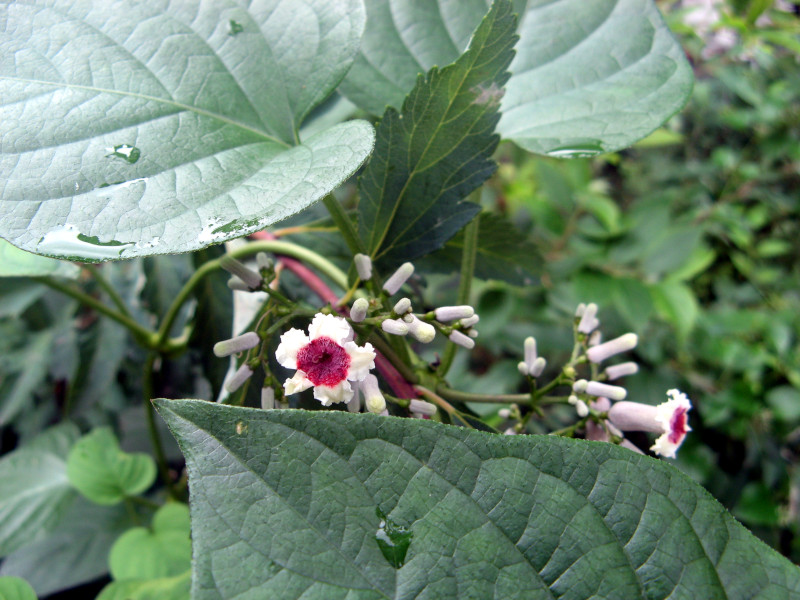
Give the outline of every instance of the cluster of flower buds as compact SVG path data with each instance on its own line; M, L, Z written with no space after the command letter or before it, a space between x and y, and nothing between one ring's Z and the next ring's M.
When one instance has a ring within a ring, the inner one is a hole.
M474 339L479 335L474 326L480 320L473 307L467 305L453 306L444 306L423 314L413 313L411 299L402 296L394 305L390 312L373 316L379 320L382 331L391 335L404 336L409 335L421 343L431 343L435 338L437 329L447 335L450 341L467 349L472 349L475 345ZM389 297L398 293L415 271L413 264L407 262L400 266L384 283L382 290ZM353 303L350 310L350 319L356 323L362 323L369 315L371 304L366 298L358 298ZM368 256L358 253L355 258L356 269L361 280L368 280L372 274L372 265Z
M543 372L547 363L546 359L537 355L537 345L534 337L527 337L524 343L524 360L518 363L518 370L523 376L527 376L535 378L539 377Z

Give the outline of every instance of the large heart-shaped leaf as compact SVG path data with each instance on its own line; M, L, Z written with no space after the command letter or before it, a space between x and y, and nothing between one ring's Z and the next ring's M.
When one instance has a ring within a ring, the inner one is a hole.
M516 57L509 69L512 74L503 97L498 133L530 151L558 156L590 155L623 148L653 131L686 102L692 87L692 72L679 45L675 42L651 0L520 0L514 3L520 15L519 34ZM485 0L367 0L367 27L359 55L340 90L359 106L380 115L386 105L399 107L418 74L434 66L453 62L466 47L471 34L488 8Z
M252 598L601 598L627 600L666 598L788 598L800 594L800 570L747 532L704 490L670 465L609 444L539 436L501 436L424 421L338 412L260 411L191 400L158 400L157 407L176 436L187 460L192 501L194 571L193 599Z
M49 3L7 2L0 5L0 119L0 235L17 246L41 254L94 261L192 250L245 234L293 214L331 191L356 170L371 151L374 133L365 121L350 121L319 132L298 144L297 132L304 117L334 89L352 63L365 24L363 0L311 0L299 4L288 0L192 2L102 2L57 0Z

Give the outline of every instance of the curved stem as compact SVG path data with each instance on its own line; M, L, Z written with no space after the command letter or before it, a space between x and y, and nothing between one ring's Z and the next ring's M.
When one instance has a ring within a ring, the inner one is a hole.
M132 317L127 307L122 299L114 288L102 274L98 266L94 265L81 265L82 268L89 273L98 284L106 293L121 313L128 317Z
M477 253L479 228L479 215L466 225L464 232L464 243L460 273L459 286L456 304L465 305L469 303L472 279L473 279ZM448 342L437 370L439 377L445 377L451 366L458 346L452 342Z
M95 298L85 293L55 279L48 277L36 277L35 280L77 300L126 327L144 346L151 349L155 347L155 340L156 334L141 325L131 318L109 307Z
M323 203L331 216L335 224L338 228L352 254L362 253L366 254L365 249L350 218L339 202L331 193L323 198Z
M531 398L530 394L502 394L494 395L470 393L451 389L445 386L441 385L436 388L436 393L449 400L465 402L490 403L509 403L526 404L530 403ZM563 404L567 403L567 398L559 396L544 396L537 399L537 405L542 405Z
M149 352L144 366L143 379L143 391L147 424L156 462L160 476L166 485L169 496L175 499L179 499L174 487L174 483L169 474L169 470L167 461L160 436L157 429L155 418L155 410L152 404L153 391L153 370L155 362L158 356L155 351Z

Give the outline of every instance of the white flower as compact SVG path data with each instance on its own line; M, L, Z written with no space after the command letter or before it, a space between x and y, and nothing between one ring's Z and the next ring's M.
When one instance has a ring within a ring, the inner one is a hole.
M628 333L607 342L591 347L587 350L586 354L590 361L596 364L601 362L612 356L631 350L636 347L638 340L637 334Z
M654 452L668 458L675 458L675 453L683 442L687 434L691 429L688 424L688 412L692 406L688 397L675 388L666 392L669 400L657 406L646 405L633 402L616 402L608 412L609 421L621 430L626 431L648 431L662 434L650 449Z
M353 343L353 331L345 319L331 315L317 314L309 327L309 336L297 329L290 329L281 336L281 341L276 351L277 360L284 367L297 370L294 376L284 383L285 394L290 395L314 387L314 397L325 406L340 402L349 403L354 393L350 382L362 382L375 366L374 361L376 354L371 344L367 343L362 347Z

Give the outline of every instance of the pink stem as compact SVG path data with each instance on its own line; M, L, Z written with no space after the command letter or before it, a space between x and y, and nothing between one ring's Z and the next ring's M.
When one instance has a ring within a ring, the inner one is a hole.
M346 314L343 306L336 306L339 297L312 271L301 262L294 258L278 255L279 260L298 277L316 294L326 303L330 304L341 314ZM419 397L412 385L408 383L386 357L376 350L376 367L398 398L409 399ZM278 239L271 233L266 231L254 232L251 237L255 239L271 240Z

